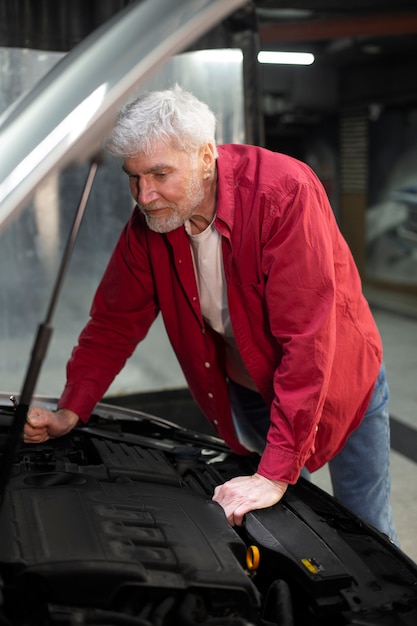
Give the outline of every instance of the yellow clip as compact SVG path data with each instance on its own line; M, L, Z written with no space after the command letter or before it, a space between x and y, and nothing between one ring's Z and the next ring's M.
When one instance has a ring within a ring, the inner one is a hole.
M246 555L246 563L248 571L254 571L258 569L260 561L260 553L258 547L254 545L252 545L247 548Z
M304 558L301 562L312 574L316 574L320 571L318 567L317 567L312 563L310 559Z

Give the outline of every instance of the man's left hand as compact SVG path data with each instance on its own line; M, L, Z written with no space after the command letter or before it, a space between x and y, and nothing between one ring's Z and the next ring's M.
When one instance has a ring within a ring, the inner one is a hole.
M254 475L238 477L234 478L215 488L213 500L222 506L228 521L232 525L242 525L243 518L246 513L253 510L269 507L280 501L287 489L288 484L280 481L269 479L259 474L255 473Z

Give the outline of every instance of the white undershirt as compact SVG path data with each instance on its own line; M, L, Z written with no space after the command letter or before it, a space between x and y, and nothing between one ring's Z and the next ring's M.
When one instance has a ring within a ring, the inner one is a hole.
M191 227L188 220L185 224L185 229L189 237L197 283L202 314L207 324L223 337L226 344L226 371L229 377L236 382L256 391L256 387L244 364L236 344L230 318L228 305L226 283L224 272L222 253L222 237L214 227L213 222L203 231L195 235L191 234Z

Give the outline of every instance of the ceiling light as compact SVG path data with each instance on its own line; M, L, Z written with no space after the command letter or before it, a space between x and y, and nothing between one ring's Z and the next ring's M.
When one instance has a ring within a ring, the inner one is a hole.
M314 62L315 58L312 53L298 52L263 51L258 52L258 62L262 63L275 64L304 65L310 65Z
M243 58L243 52L239 49L209 49L193 51L185 54L189 54L203 62L224 63L242 62Z

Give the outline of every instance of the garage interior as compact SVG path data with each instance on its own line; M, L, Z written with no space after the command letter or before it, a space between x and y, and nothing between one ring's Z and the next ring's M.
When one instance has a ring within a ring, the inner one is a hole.
M403 550L417 562L417 483L414 479L417 461L417 85L417 10L414 1L334 0L291 1L256 0L193 46L193 51L211 47L241 47L245 52L242 83L244 140L287 153L309 163L324 183L342 231L352 250L363 279L364 289L383 338L387 371L391 391L393 503L395 520ZM0 391L18 395L37 326L43 317L86 170L81 167L66 173L66 177L49 181L19 218L0 235L1 337L4 352L0 364ZM0 114L92 31L129 3L123 0L90 1L87 9L83 0L35 1L0 0ZM58 397L64 382L65 362L88 315L89 304L114 242L132 208L126 184L115 164L107 161L99 172L56 315L53 338L37 388L37 395ZM108 392L108 400L183 421L185 409L192 427L203 427L200 416L191 410L182 375L167 342L161 323L157 323ZM259 50L309 52L316 58L312 66L258 65L255 56ZM313 481L330 491L326 467L313 475ZM232 139L239 138L239 129L232 129Z

